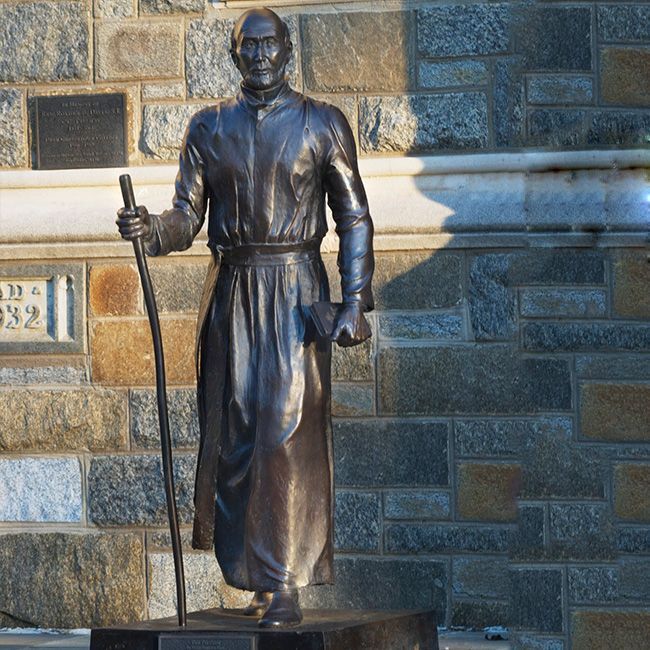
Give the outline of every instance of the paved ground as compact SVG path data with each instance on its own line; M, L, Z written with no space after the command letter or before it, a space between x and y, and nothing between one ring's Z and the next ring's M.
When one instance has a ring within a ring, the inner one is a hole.
M11 649L16 650L46 649L67 650L89 650L89 632L71 634L67 633L47 633L36 631L19 633L9 630L0 630L0 649L5 650ZM483 632L454 632L445 631L440 633L439 650L510 650L510 644L506 641L485 640Z

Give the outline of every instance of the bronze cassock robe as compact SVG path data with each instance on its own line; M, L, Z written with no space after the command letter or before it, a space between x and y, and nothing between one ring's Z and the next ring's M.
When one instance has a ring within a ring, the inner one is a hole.
M226 582L240 589L274 591L332 582L333 465L330 414L330 342L317 340L306 309L315 301L329 300L328 283L318 248L326 229L325 198L331 208L340 240L339 265L344 302L359 302L365 311L373 308L371 281L373 269L372 228L365 193L358 171L353 136L340 110L299 94L284 83L268 92L255 92L243 87L238 96L196 113L189 123L182 150L173 208L154 219L155 234L146 246L152 256L188 248L202 225L207 208L209 245L213 254L200 309L198 333L198 387L201 436L195 493L194 547L209 548L213 543Z

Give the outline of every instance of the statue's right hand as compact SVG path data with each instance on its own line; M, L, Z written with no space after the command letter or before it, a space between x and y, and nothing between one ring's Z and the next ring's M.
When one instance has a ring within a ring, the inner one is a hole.
M116 223L123 239L131 241L139 238L148 239L151 237L153 230L153 225L151 217L145 206L139 206L134 209L122 208L118 210Z

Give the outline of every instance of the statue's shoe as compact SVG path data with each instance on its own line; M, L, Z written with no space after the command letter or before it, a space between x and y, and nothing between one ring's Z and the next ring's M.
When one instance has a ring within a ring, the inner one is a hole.
M256 591L249 605L242 611L245 616L262 616L269 606L272 600L273 592L266 592Z
M299 625L302 620L302 613L298 603L297 592L293 591L278 591L273 593L271 603L262 617L257 624L263 628L274 628L293 627Z

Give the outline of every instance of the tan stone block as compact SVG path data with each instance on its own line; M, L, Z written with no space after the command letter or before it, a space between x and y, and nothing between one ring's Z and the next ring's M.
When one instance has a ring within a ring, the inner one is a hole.
M648 639L650 639L650 611L623 611L584 610L573 612L571 621L573 650L640 650L648 647Z
M650 106L650 48L628 47L606 47L601 50L601 92L603 100L608 103L626 106Z
M650 442L650 384L588 383L581 385L580 396L580 426L582 436L593 439L621 442Z
M458 490L457 503L459 516L464 519L488 521L514 521L517 516L517 503L516 498L521 484L521 469L519 465L510 464L461 463L458 467Z
M128 319L130 320L96 322L91 325L91 365L93 382L97 384L132 386L155 386L154 357L149 324L146 319ZM169 384L190 385L195 382L194 353L196 323L194 318L161 319L161 321L167 380Z
M630 318L650 319L650 262L647 251L641 250L637 252L627 252L619 254L615 259L613 266L613 305L615 313L619 316ZM650 68L650 60L647 64Z
M136 267L129 265L97 265L90 268L89 281L89 304L91 316L105 316L134 315L142 312L140 293L140 281Z
M0 392L0 420L4 424L0 428L0 451L40 451L124 449L127 445L127 396L125 391L80 388L75 390L8 390Z
M182 22L164 22L139 20L137 21L115 21L98 23L96 27L96 74L99 80L114 80L160 78L170 78L182 76Z
M620 464L614 467L614 509L617 516L623 519L639 521L650 522L650 464Z

